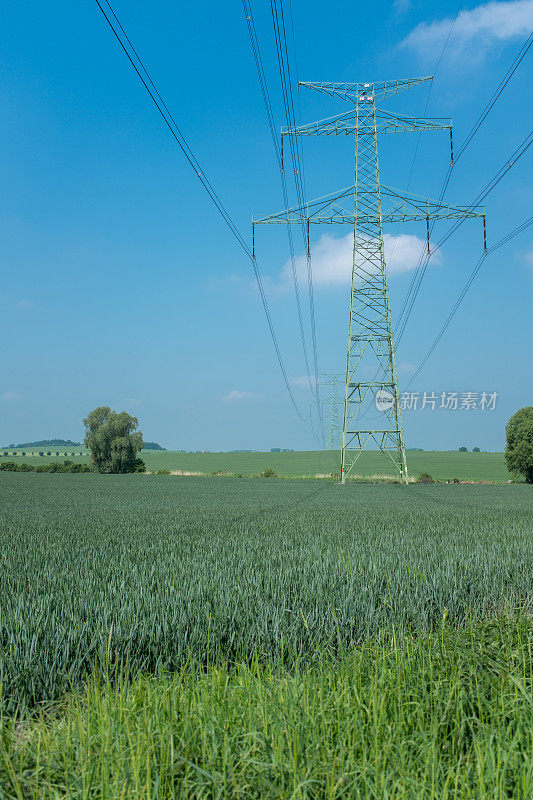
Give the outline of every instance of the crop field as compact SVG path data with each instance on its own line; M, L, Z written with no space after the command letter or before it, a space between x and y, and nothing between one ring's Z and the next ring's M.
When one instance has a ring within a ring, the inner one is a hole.
M15 798L271 798L529 798L533 784L532 624L533 494L529 486L380 485L216 477L207 478L0 473L1 510L0 587L0 742L0 797Z
M151 451L142 454L150 471L165 468L172 470L213 472L221 470L246 475L259 473L270 466L279 474L293 476L339 473L339 451L318 451L274 453L204 453L197 454ZM426 471L437 479L450 479L503 482L512 478L505 466L503 453L470 453L428 451L424 452L411 452L407 454L409 471L414 477ZM363 476L386 474L394 471L389 460L377 451L365 451L360 458L354 472Z
M2 473L1 612L2 633L1 673L5 703L34 703L58 697L97 663L126 658L131 669L151 672L178 669L187 659L246 660L255 656L282 662L312 657L317 648L335 653L341 647L355 645L386 629L401 634L440 626L444 612L454 624L495 612L506 603L520 607L531 597L533 496L528 486L382 486L216 478L175 480L166 476L33 475Z
M309 451L278 453L263 452L241 453L184 453L173 451L154 451L142 451L142 457L149 472L164 469L182 472L201 472L209 475L215 472L225 472L244 475L257 474L270 467L282 476L327 475L339 472L339 453L335 451ZM408 452L408 468L411 475L415 477L426 471L438 480L462 480L504 482L512 477L506 468L502 452L462 453L455 451ZM365 451L361 457L354 472L364 477L392 473L391 463L379 452ZM61 450L59 458L53 450L51 456L32 456L29 450L24 458L20 453L15 457L11 449L8 456L0 456L0 465L3 460L36 464L67 458L75 462L90 463L88 453L80 456L78 448L74 456L70 451L66 457Z

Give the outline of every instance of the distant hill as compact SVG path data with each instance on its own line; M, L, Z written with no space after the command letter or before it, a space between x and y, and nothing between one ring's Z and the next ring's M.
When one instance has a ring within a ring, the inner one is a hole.
M78 447L82 445L78 442L75 442L71 440L57 439L52 439L50 440L44 440L14 444L9 444L7 447L14 449L27 448L47 447L62 446L60 447L66 446L70 447L73 446Z
M167 449L165 448L164 448L160 445L158 443L152 442L145 442L144 444L144 448L142 449L151 450L156 450L163 451Z

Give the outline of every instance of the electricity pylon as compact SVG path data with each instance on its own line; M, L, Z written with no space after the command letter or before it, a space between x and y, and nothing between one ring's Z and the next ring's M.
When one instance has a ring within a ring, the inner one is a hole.
M253 224L303 224L307 226L307 248L310 255L309 224L352 224L354 235L341 456L341 483L345 481L364 449L374 446L389 456L403 481L407 484L408 478L391 318L383 235L383 223L426 221L429 256L429 222L438 219L460 219L485 216L482 207L458 206L433 202L380 184L378 156L378 134L449 130L452 163L453 151L451 120L439 118L415 118L397 115L377 108L377 101L406 90L432 79L432 77L372 83L300 83L300 85L348 102L355 106L347 112L314 123L282 129L282 153L284 136L355 135L355 184L332 195L259 219L254 219ZM374 403L380 422L379 427L362 429L359 422L361 407L368 397ZM345 199L353 200L353 210L346 210L340 203Z
M338 374L324 374L323 376L326 380L323 381L323 385L329 386L330 390L330 395L329 399L324 399L324 404L329 404L329 424L327 445L327 449L331 450L336 448L340 442L341 432L339 423L340 419L340 409L341 399L339 393L339 381Z

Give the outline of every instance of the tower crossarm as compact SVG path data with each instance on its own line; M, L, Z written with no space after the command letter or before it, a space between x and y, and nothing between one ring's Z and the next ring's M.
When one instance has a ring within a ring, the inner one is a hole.
M485 208L481 206L469 206L438 203L429 199L406 193L381 185L382 210L380 215L364 211L364 203L359 204L362 210L354 214L353 206L348 209L343 207L342 201L354 197L355 186L348 187L335 194L326 196L301 205L297 205L277 213L261 218L253 219L253 225L264 224L349 224L354 225L356 221L360 224L381 224L407 222L464 219L485 217ZM364 197L364 191L359 191L360 197Z
M353 224L354 216L353 207L351 211L347 211L339 204L342 200L351 198L353 206L353 199L355 187L352 185L336 193L325 196L304 204L294 206L277 213L261 218L253 218L253 225L262 224L289 224L306 223L319 224L351 222Z
M345 83L341 82L299 82L299 86L315 90L321 93L355 103L360 97L363 92L371 95L376 99L382 99L389 96L394 95L424 83L433 79L433 76L426 76L409 79L402 79L390 81L372 82Z
M393 114L383 110L376 110L375 120L357 114L356 109L341 114L311 123L292 127L282 127L281 136L303 136L369 134L374 133L374 123L376 134L404 133L451 130L452 126L451 119L447 118L424 118Z
M478 205L457 205L433 201L429 199L402 192L382 184L381 189L382 202L385 208L382 212L382 222L387 223L419 221L429 221L458 219L485 218L485 207ZM358 214L357 219L365 222L364 215Z

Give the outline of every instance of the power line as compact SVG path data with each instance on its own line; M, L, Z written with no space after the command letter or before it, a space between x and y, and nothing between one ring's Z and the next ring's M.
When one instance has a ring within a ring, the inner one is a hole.
M270 0L270 6L275 38L278 63L287 128L292 129L296 127L296 116L291 69L283 4L283 0ZM309 227L302 222L301 227L306 256L308 296L314 371L314 391L321 432L324 439L321 405L319 401L319 386L318 382L319 368L316 328L314 294L311 253L309 239ZM298 205L303 206L305 202L305 194L303 172L303 160L298 139L289 135L289 144L297 199Z
M425 116L434 84L435 78L439 69L446 50L457 19L465 0L461 0L458 6L455 16L452 21L434 70L433 71L433 79L430 83L424 110L422 116ZM419 133L417 139L415 150L407 183L406 190L408 190L411 182L414 166L418 151L421 138L421 133Z
M271 104L267 81L260 47L251 6L250 0L242 0L242 4L255 63L264 103L273 144L280 172L282 168L281 155L276 129L275 120Z
M531 216L513 230L503 237L490 248L482 254L471 273L467 281L444 323L417 369L413 375L406 388L410 386L418 376L432 354L451 322L484 262L487 257L506 244L533 224L533 216Z
M412 385L424 367L436 348L446 331L484 263L485 259L510 241L524 231L533 224L533 215L499 240L480 256L467 281L459 295L441 328L435 337L431 345L406 386L406 390Z
M533 43L533 32L532 32L518 53L489 100L478 118L465 138L448 169L448 175L441 193L443 195L446 190L452 171L459 160L481 126L498 99L499 99L503 90L507 85Z
M439 196L438 202L442 201L450 181L455 166L471 142L505 88L516 71L533 43L533 32L522 46L496 88L479 116L475 121L450 165L447 170ZM402 324L403 318L409 307L408 318L411 313L414 301L410 303L411 296L416 286L417 295L427 266L427 258L425 261L425 245L421 250L417 266L414 272L396 324L398 326L402 325L400 339L403 334L407 321ZM431 222L430 236L436 223Z
M283 0L270 0L271 13L275 36L277 57L283 97L287 127L292 128L296 127L296 119L294 99L292 88L292 79L283 6ZM315 370L315 385L318 386L318 377L319 371L315 316L312 268L309 246L308 232L302 222L302 234L307 256L307 274L314 370ZM305 205L305 196L303 178L303 163L297 138L289 136L289 141L298 205Z
M279 169L285 208L289 205L285 172L282 168L281 154L276 129L274 114L272 108L260 45L256 29L250 1L242 0L243 9L252 50L262 94L275 154ZM296 300L299 328L303 351L307 377L310 388L313 392L313 383L311 378L300 296L300 290L296 266L294 245L291 227L287 225L287 232L293 280Z
M308 248L308 276L310 288L310 314L315 344L314 357L316 354L315 363L315 383L316 391L315 395L318 421L320 428L322 443L323 447L326 447L323 413L323 405L320 396L320 383L318 379L318 359L316 346L315 315L311 253ZM300 78L299 74L295 30L293 7L292 0L288 0L290 20L292 44L297 83L300 85ZM301 149L301 156L302 170L301 175L303 192L304 198L306 193L305 180L304 147L302 142ZM298 124L301 124L301 107L300 94L298 90L297 94L298 118Z
M168 109L159 92L108 0L103 0L127 44L125 44L113 22L104 9L100 2L96 0L98 6L121 47L141 81L173 137L229 229L245 253L251 261L260 296L276 355L286 388L295 411L302 421L306 421L298 409L288 378L286 370L279 346L265 292L260 271L254 255L246 243L215 190L204 172L171 113Z
M315 381L318 424L319 422L323 448L326 446L325 439L323 412L323 407L320 396L320 384L318 378L318 351L316 341L315 314L314 297L311 252L309 244L309 226L307 230L308 238L308 248L307 257L308 279L310 310L310 314L314 347ZM288 0L292 39L292 43L296 76L298 87L300 84L300 78L299 74L294 19L292 0ZM301 159L302 167L301 176L303 196L305 197L304 147L302 142L301 149ZM301 124L301 105L299 92L297 92L298 118L298 123Z
M533 131L530 131L525 138L488 183L467 208L472 208L483 201L494 189L508 172L527 151L533 142ZM414 305L423 278L432 254L443 244L447 241L460 226L464 220L458 220L449 230L431 249L425 260L405 317L396 340L397 344L400 342Z
M422 116L425 117L428 107L435 80L446 50L458 16L465 0L461 0L458 6L442 48L434 68L432 79L430 83ZM412 177L421 139L421 132L419 132L417 138L406 187L406 192L410 188ZM396 229L393 240L390 254L387 259L392 260L396 245L400 223L398 223ZM358 410L357 421L366 417L369 411L369 407L361 414L361 409ZM374 382L383 369L378 368L373 378ZM400 320L403 313L406 301L404 299L404 305L400 314Z
M533 43L533 31L521 47L490 97L482 111L472 126L447 170L439 196L438 203L442 202L451 178L453 170L485 120L491 110L523 60ZM399 329L399 333L395 338L397 347L402 339L432 253L457 230L461 222L453 226L451 230L432 250L429 255L426 255L426 245L423 246L396 324ZM506 162L472 204L474 205L492 191L513 164ZM458 9L437 64L437 67L441 61L462 3ZM529 134L519 147L525 145L525 149L520 154L526 151L531 143ZM434 221L430 225L429 235L431 235L435 225ZM362 419L367 415L369 408L362 415ZM411 176L414 163L414 159L410 174ZM429 92L426 107L429 101ZM433 85L432 81L430 91Z

